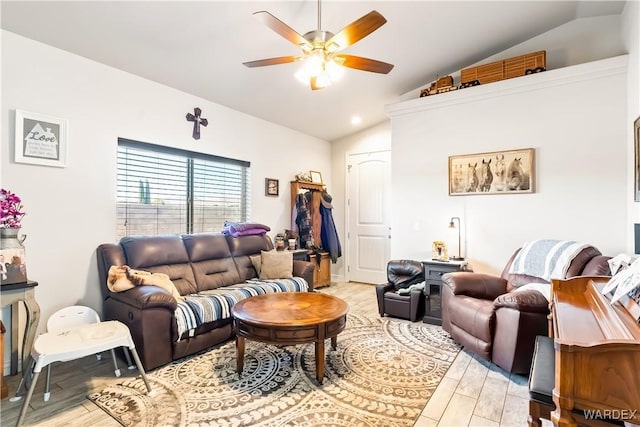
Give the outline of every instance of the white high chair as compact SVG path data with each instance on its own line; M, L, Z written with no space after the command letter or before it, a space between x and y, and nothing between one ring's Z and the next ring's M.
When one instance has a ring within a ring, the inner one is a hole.
M70 306L57 311L50 316L47 322L47 332L55 334L66 330L72 327L100 322L100 318L96 311L89 307L81 306ZM50 389L51 363L47 367L46 385L44 395L44 401L50 400ZM121 373L116 361L115 350L111 349L115 369L114 373L116 377L120 377ZM96 354L96 359L101 360L101 354Z
M62 310L52 315L47 324L48 332L37 337L34 343L28 365L25 372L32 370L33 375L16 424L17 427L22 424L40 372L45 366L49 368L51 363L60 361L65 362L81 358L89 355L111 350L116 370L116 377L120 374L115 357L114 349L118 347L127 347L131 353L144 382L148 393L151 389L128 328L125 324L118 321L100 322L97 313L90 308L79 306L73 306ZM49 399L49 370L48 370L45 400ZM23 385L22 381L17 392L19 393Z

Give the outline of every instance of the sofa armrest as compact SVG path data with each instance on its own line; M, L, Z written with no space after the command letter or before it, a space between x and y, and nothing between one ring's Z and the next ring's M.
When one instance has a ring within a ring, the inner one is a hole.
M177 307L177 301L173 296L163 289L155 286L144 286L138 286L123 292L110 292L110 298L115 301L119 301L139 309L152 308L166 308L173 313Z
M307 283L309 287L309 291L313 291L313 279L314 275L315 267L313 263L301 260L293 260L293 277L300 277L304 278Z
M453 272L444 274L442 279L444 285L451 289L454 295L464 295L480 299L494 300L498 296L507 292L507 281L500 277L480 273L466 272Z
M535 290L524 290L522 291L514 291L498 296L494 301L494 306L496 310L500 308L511 308L523 312L549 314L549 301L539 292Z

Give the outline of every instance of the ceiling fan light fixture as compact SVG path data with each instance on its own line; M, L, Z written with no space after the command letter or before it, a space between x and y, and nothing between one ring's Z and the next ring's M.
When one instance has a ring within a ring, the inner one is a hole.
M340 65L332 59L329 59L325 64L325 69L327 73L328 73L330 77L332 82L339 80L343 76L344 72L344 67Z
M295 74L296 79L306 85L311 84L311 86L317 89L328 87L334 82L341 78L344 73L344 68L332 59L325 60L319 55L314 54L305 59L303 65Z
M304 65L295 73L295 77L305 84L309 84L312 90L326 87L341 77L344 72L344 68L349 68L381 74L388 74L394 66L384 62L352 55L338 54L342 50L354 44L374 31L387 22L385 18L378 12L374 10L351 23L335 34L321 29L321 1L318 0L318 23L317 28L302 35L268 12L264 11L257 12L253 14L268 27L289 41L302 49L303 56L285 56L246 62L242 63L248 67L258 67L289 63L304 59Z
M332 82L329 73L325 71L323 71L316 76L312 76L311 79L310 84L313 88L318 89L326 88L326 87L330 86Z

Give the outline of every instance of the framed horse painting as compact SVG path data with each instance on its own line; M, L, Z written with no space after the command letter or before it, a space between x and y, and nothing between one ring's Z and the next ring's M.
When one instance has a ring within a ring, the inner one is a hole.
M640 116L634 122L634 136L635 158L635 175L634 173L635 181L634 198L635 202L640 202Z
M461 155L449 156L449 195L455 196L460 195L506 194L530 193L534 192L535 175L534 164L534 148L521 149Z

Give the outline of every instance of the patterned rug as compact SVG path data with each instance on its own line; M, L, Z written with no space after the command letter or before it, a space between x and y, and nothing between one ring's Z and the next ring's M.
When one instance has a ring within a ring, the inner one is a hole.
M140 378L132 378L88 396L91 400L124 426L315 426L412 426L460 349L441 328L419 322L411 323L385 318L374 318L349 312L347 328L338 336L338 348L334 351L327 342L325 377L321 386L315 381L314 344L279 347L246 340L244 373L240 379L236 373L235 346L233 341L206 352L176 361L149 373L148 378L153 390L149 396L145 394L144 384Z

